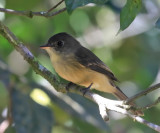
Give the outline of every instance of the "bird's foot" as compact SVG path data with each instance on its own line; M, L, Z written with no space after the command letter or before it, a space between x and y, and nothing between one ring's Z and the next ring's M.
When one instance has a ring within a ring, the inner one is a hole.
M69 92L69 88L74 85L76 85L74 83L70 82L69 82L66 87L66 91Z
M93 84L92 82L87 88L83 88L80 90L83 94L83 96L88 92Z

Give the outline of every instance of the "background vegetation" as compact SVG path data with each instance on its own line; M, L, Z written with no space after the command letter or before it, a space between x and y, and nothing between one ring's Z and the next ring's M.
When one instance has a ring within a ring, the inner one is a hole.
M61 32L66 32L74 36L80 41L82 45L90 49L103 61L108 65L120 81L118 84L123 91L127 96L131 96L153 84L160 82L160 65L159 61L160 55L160 30L154 26L159 27L158 22L155 24L159 17L160 9L160 0L144 0L140 13L128 28L122 24L125 20L121 21L121 28L120 27L120 13L121 9L125 4L126 0L111 0L106 2L103 6L91 4L78 8L72 12L71 8L69 8L72 13L64 12L51 18L37 17L36 16L31 19L26 17L0 13L0 20L3 20L3 23L8 26L15 35L22 40L43 65L54 73L55 72L51 65L48 55L43 51L39 49L39 46L45 43L51 35ZM85 98L75 94L62 94L55 91L54 95L43 91L46 87L54 90L45 79L36 74L28 64L28 63L24 61L20 54L16 52L2 36L0 36L0 110L1 114L0 119L1 124L6 118L11 122L5 133L50 133L48 132L57 133L102 133L106 132L111 133L150 133L154 133L154 131L145 126L135 122L128 118L120 114L111 112L111 116L109 122L105 123L99 114L97 105ZM47 10L60 1L56 0L27 0L29 1L21 0L0 0L0 6L6 8L17 10L27 10L38 11ZM144 112L145 114L144 118L157 124L160 123L159 115L160 107L158 106ZM137 104L141 106L153 102L160 94L159 90L156 91L138 100ZM62 9L65 6L63 2L56 10ZM115 98L107 94L101 94L108 97ZM124 30L117 35L119 29Z

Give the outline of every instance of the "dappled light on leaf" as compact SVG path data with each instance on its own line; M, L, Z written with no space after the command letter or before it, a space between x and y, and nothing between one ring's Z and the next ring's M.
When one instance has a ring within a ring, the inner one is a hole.
M37 88L33 89L33 90L30 95L33 100L38 103L44 106L46 106L50 104L50 98L41 90Z

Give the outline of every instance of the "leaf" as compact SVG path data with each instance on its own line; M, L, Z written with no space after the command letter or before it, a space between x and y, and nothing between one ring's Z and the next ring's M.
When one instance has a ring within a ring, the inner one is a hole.
M15 127L13 127L12 125L8 127L5 131L5 133L16 133Z
M96 4L101 5L105 4L108 0L65 0L65 2L68 13L72 13L72 11L78 7L84 6L90 3L92 3Z
M160 29L160 17L156 22L155 24L156 28Z
M59 97L57 94L54 94L50 92L50 91L42 87L40 87L50 98L54 103L64 110L64 111L72 116L85 121L86 122L98 128L105 130L109 130L109 128L107 124L105 122L101 117L99 113L99 110L96 104L86 99L82 96L76 94L68 93L66 94L68 95L62 94L61 93ZM75 102L77 106L78 104L81 109L78 108L78 105L76 108L78 109L75 109ZM66 100L66 99L70 99L71 100ZM79 111L82 110L84 111Z
M126 4L121 11L120 16L120 30L122 30L122 31L128 27L132 22L135 18L137 14L138 14L141 9L142 5L142 0L127 0L127 3Z
M49 109L34 102L27 94L23 94L23 93L15 89L13 89L12 94L12 112L13 120L15 124L16 132L19 133L50 133L53 125L53 118L52 113Z

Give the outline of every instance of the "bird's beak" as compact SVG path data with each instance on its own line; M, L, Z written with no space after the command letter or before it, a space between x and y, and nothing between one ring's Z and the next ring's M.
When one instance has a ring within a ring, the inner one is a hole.
M48 43L39 47L42 49L45 49L50 47Z

